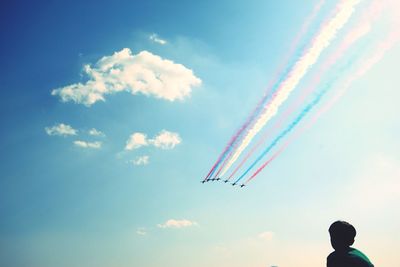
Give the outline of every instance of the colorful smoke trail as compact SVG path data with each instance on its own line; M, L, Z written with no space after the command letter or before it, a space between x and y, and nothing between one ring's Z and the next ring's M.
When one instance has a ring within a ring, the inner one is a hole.
M270 103L264 109L251 129L249 129L235 152L222 171L220 176L223 176L232 165L236 161L252 140L271 118L275 116L279 108L285 101L296 87L312 65L315 64L324 49L330 45L331 41L335 38L337 33L346 23L350 18L354 11L355 6L361 1L359 0L342 0L338 6L337 12L326 24L322 26L320 30L311 43L309 48L295 64L285 79L280 85L278 89L274 94Z
M380 41L377 47L373 45L382 36L381 32L372 36L377 38L369 38L361 43L368 51L362 49L354 44L373 30L380 29L381 25L388 26L381 23L386 17L381 16L384 11L392 11L396 8L389 8L389 3L398 4L395 0L371 1L366 5L362 5L360 16L353 16L356 7L362 0L347 1L341 0L336 9L326 22L319 29L310 42L307 49L297 48L297 52L302 52L298 59L290 61L284 72L280 74L273 86L269 86L269 93L265 94L249 117L239 130L232 138L204 180L218 180L226 175L233 165L235 167L225 181L232 179L235 175L254 154L257 149L271 137L270 143L241 174L235 181L234 185L247 176L251 170L259 164L261 160L276 148L275 152L247 179L243 186L260 174L262 170L278 157L304 130L308 128L341 97L354 81L365 74L369 69L381 59L384 55L397 41L400 35L398 30L400 23L398 13L395 17L396 22L392 24L395 30L384 41ZM318 105L323 96L337 84L339 79L345 81L343 86L339 87L316 114L308 121L304 119ZM355 64L354 56L346 62L342 67L336 68L337 62L341 61L351 48L350 54L358 54L356 62L362 62L358 70L354 73L348 71L350 66ZM299 92L296 101L286 106L287 101L294 90L299 87L300 83L309 72L312 74L306 87ZM246 150L258 134L276 115L279 115L272 125L249 151ZM296 117L287 122L290 117L314 91L315 95L311 102L305 105ZM309 28L313 17L314 18L325 1L321 0L305 24ZM355 17L354 22L350 23L348 29L341 38L336 36L339 32L349 21L351 17ZM361 50L365 51L363 56L373 54L365 58L361 57ZM281 115L280 109L284 103L286 107ZM299 36L306 34L302 27ZM326 55L320 60L322 53L327 50ZM277 136L270 135L280 129ZM304 120L305 125L297 127ZM286 127L282 129L283 123L288 123ZM281 141L285 141L282 146L278 147ZM244 157L240 157L243 152L247 152ZM327 49L332 43L333 49ZM283 139L290 134L289 138ZM315 64L316 67L310 70ZM238 159L242 160L237 164ZM322 87L318 84L322 83Z

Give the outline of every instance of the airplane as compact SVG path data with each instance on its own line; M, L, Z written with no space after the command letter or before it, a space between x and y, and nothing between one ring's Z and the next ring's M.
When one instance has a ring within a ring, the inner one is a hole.
M231 184L233 185L231 186L234 186L238 183L235 182Z
M222 180L221 179L221 178L217 178L216 181Z
M245 186L245 184L241 184L240 186L241 188Z
M226 179L228 180L224 180L224 183L226 183L230 180Z
M200 182L204 184L204 183L208 180L204 180L202 181Z

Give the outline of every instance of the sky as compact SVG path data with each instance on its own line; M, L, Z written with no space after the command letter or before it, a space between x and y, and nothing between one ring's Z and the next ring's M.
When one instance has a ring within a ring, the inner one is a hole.
M322 86L329 86L329 91L311 114L318 114L341 89L349 89L308 128L295 128L297 136L278 157L243 188L219 182L201 183L231 138L244 122L265 93L269 83L286 77L279 69L297 63L326 20L331 17L339 0L326 0L307 30L296 39L320 0L185 1L178 0L116 1L18 1L5 0L0 3L0 55L2 60L0 84L0 265L14 267L134 267L201 267L324 266L331 250L328 228L335 220L346 220L355 226L358 232L354 246L364 252L376 266L398 266L400 210L400 130L398 78L399 44L393 42L387 51L380 46L396 23L383 21L389 13L368 14L365 24L372 27L371 32L349 49L343 57L334 59L325 76L317 74L343 39L362 19L372 0L361 0L350 19L336 34L271 122L279 121L280 116L312 83L313 77L323 78L307 100L313 99ZM386 52L364 75L357 75L357 71L368 65L368 59L377 52ZM400 12L398 2L389 11ZM265 142L252 159L268 146Z

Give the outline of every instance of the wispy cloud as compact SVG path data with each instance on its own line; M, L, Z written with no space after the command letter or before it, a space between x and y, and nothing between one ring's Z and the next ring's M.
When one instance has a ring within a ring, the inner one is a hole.
M139 156L129 162L133 163L132 164L137 166L141 165L145 165L149 164L149 156L145 155L143 156Z
M64 136L77 135L77 130L66 124L61 123L50 127L45 127L45 130L48 135L53 136L55 135L60 136Z
M143 146L147 146L149 144L148 142L147 135L143 133L137 132L135 133L133 133L129 138L126 143L125 150L133 150L139 148Z
M163 39L162 39L156 34L154 33L150 35L149 38L152 42L153 42L163 45L167 44L167 41Z
M269 241L273 239L274 235L274 233L270 231L266 231L261 233L258 235L258 239L259 238L263 240Z
M94 128L93 128L89 130L88 133L89 135L94 136L98 136L102 137L106 135L102 132Z
M147 235L147 232L145 228L141 227L136 230L136 234L140 235L144 236L142 235Z
M96 149L100 149L102 145L102 142L97 141L93 142L88 142L80 140L76 140L75 142L74 140L74 145L82 148L89 148Z
M149 142L155 146L155 147L163 149L173 149L176 145L180 144L182 140L181 139L178 133L171 132L164 130L162 130L155 138L150 140Z
M171 220L167 220L165 223L156 225L160 228L182 228L194 226L198 225L197 223L189 220L184 219L182 220L169 219Z
M142 94L171 101L182 100L191 94L192 88L201 84L201 80L193 74L192 70L187 68L181 64L174 63L173 61L164 59L147 51L143 51L134 56L129 48L125 48L109 56L104 56L94 65L84 65L84 72L89 78L86 83L76 83L52 90L51 94L55 96L59 96L62 102L67 102L72 101L79 104L83 104L89 107L98 101L105 101L105 96L111 94L127 91L134 95L141 93Z
M132 134L127 141L125 146L125 150L134 150L144 146L153 145L154 147L166 150L169 149L173 149L177 145L183 142L178 133L165 130L163 130L152 139L149 139L146 134L138 132Z

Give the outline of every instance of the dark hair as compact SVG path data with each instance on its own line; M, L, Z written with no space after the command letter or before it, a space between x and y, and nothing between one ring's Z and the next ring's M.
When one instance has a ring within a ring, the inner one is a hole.
M335 249L347 247L351 246L354 242L354 239L356 235L356 230L353 225L347 222L343 221L335 221L329 228L329 232L331 237L331 241L332 245Z

